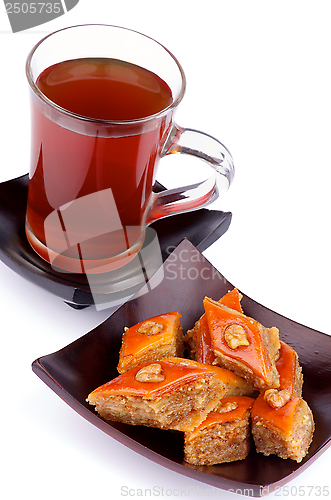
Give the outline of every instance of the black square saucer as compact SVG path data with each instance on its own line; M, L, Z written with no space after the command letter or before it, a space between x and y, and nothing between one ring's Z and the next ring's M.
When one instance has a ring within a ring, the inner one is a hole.
M0 184L0 259L16 273L59 297L71 306L78 309L86 307L95 303L95 296L91 291L91 287L86 275L64 273L57 271L34 252L27 240L24 229L28 186L28 174ZM150 226L153 230L149 239L157 235L158 243L161 249L161 264L183 238L188 238L201 252L207 248L227 231L231 221L232 213L205 209L200 209L195 211L166 218L158 221ZM104 287L108 292L99 294L97 298L99 303L108 303L110 295L109 290L115 290L116 300L122 302L130 295L134 294L150 278L144 273L138 273L138 279L136 269L141 270L141 261L139 253L127 269L122 268L120 272L105 273L102 278ZM160 191L166 188L157 183L154 191Z

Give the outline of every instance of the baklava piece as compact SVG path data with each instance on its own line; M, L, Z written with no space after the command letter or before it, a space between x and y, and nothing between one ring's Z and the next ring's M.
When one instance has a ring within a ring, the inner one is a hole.
M185 359L179 358L171 358L143 364L135 367L96 389L88 396L87 401L96 407L96 411L107 420L112 420L134 425L141 425L183 431L190 430L197 426L206 418L207 414L215 408L225 391L225 384L218 378L213 370L204 365L197 364L193 365L187 363Z
M247 383L247 381L233 372L227 369L218 366L212 365L208 365L207 368L213 371L215 375L224 385L224 391L221 391L221 397L247 396L252 396L255 391L251 385ZM189 366L196 366L207 367L202 363L188 359L182 359L181 362L186 364ZM168 360L171 361L171 358Z
M184 348L184 344L181 324L180 319L181 315L177 312L172 312L160 315L141 322L127 329L122 336L122 342L117 369L119 373L123 373L143 363L147 362L175 356L183 357Z
M279 356L280 343L279 338L279 332L277 328L266 328L257 321L209 298L204 298L204 305L211 341L217 364L234 372L245 379L257 390L261 392L267 389L279 387L279 376L275 363Z
M267 389L264 394L265 399L271 407L276 408L281 407L293 397L302 397L303 378L302 369L300 365L299 366L298 356L294 349L282 341L280 343L280 354L279 358L276 362L276 366L280 377L280 385L278 389Z
M307 453L312 441L315 426L314 425L313 415L307 403L302 398L294 396L287 402L277 408L270 405L265 397L265 394L261 394L254 403L251 413L252 419L252 432L257 452L261 453L267 456L273 454L283 459L291 459L300 463Z
M255 396L256 392L251 384L249 383L243 378L237 375L233 372L227 369L215 366L215 369L218 368L223 371L223 375L227 390L226 389L225 397L244 396Z
M224 305L241 313L243 313L243 311L241 305L242 294L235 288L234 289L230 291L222 297L218 302Z
M207 319L204 313L199 320L195 322L194 328L188 331L184 337L186 345L190 354L190 358L206 364L213 364L216 358L212 348L208 324ZM219 301L222 304L241 313L243 313L240 302L242 296L236 288L234 288L222 297Z
M211 465L242 460L246 458L250 450L252 442L250 428L250 409L254 402L254 398L244 397L231 397L227 398L223 398L215 410L209 413L206 419L195 430L184 433L184 458L186 462L195 465Z
M211 365L216 361L216 357L212 348L208 324L207 319L205 313L195 324L193 329L188 330L184 338L185 343L189 353L190 358L199 362Z

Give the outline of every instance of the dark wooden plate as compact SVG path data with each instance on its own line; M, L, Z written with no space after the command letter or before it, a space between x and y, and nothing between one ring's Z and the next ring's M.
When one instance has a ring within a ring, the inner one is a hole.
M96 387L117 376L116 369L123 328L158 314L176 310L181 313L184 332L191 327L203 312L203 297L208 296L217 300L233 286L216 270L188 240L184 239L176 248L163 265L139 293L121 307L103 323L76 341L57 352L37 359L32 366L34 372L52 389L77 412L115 439L144 456L172 470L213 486L228 490L245 489L248 495L261 496L266 486L269 492L286 483L305 470L331 443L331 337L292 321L264 307L246 296L241 300L245 313L268 327L277 326L280 330L280 337L297 351L304 374L304 389L303 396L313 411L316 427L313 441L308 454L300 464L273 456L265 457L252 450L247 459L233 463L210 466L191 466L183 461L183 435L179 433L144 427L106 422L95 413L94 409L85 402L87 395Z

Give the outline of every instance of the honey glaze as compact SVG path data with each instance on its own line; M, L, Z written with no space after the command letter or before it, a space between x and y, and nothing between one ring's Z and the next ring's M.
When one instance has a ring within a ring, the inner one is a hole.
M207 365L204 363L188 359L179 358L168 358L168 361L178 362L178 359L180 363L184 363L189 366L194 366L203 368L207 368L209 371L213 372L215 377L222 382L225 386L224 393L226 392L227 388L231 383L235 382L242 381L241 377L240 377L233 372L225 368L220 367L215 365Z
M159 333L154 333L152 328L148 329L148 325L144 328L148 321L143 321L136 324L124 332L122 346L120 355L122 362L127 358L131 358L135 356L140 355L146 350L151 348L152 345L155 349L161 343L166 344L171 342L174 334L180 326L180 320L181 316L177 311L168 313L153 317L148 320L149 324L153 323L164 328L159 328Z
M210 413L205 421L200 425L200 429L214 424L215 423L220 423L237 420L242 420L247 410L253 406L255 399L250 397L244 396L240 396L238 397L228 397L221 399L220 403L216 410ZM234 409L230 411L219 411L229 403L234 403Z
M219 303L237 311L240 313L244 313L243 312L240 301L241 299L241 295L238 290L235 287L234 289L230 291L222 297L219 301Z
M279 358L276 363L277 370L280 376L280 390L288 390L292 396L295 382L295 375L297 360L297 355L295 351L291 347L285 343L281 341L280 344L280 354Z
M187 435L187 439L194 439L198 435L200 431L206 428L211 427L217 424L221 424L227 422L243 420L247 411L253 406L255 400L253 398L245 396L240 396L236 397L228 397L222 398L219 404L215 410L210 412L205 420L195 429ZM232 405L234 409L226 411L228 405L231 409Z
M260 394L260 395L255 401L251 411L251 415L253 420L258 421L261 419L265 421L268 426L272 426L282 431L287 434L292 432L294 419L297 408L302 398L297 397L293 397L289 402L282 407L277 409L271 408L267 402L264 398L264 394Z
M196 341L196 354L198 359L202 362L207 364L211 364L215 361L216 357L213 350L211 342L210 334L207 319L205 314L203 314L200 319L198 323L198 331L195 339ZM241 307L240 300L241 296L236 288L225 294L218 302L241 313L243 312Z
M178 390L182 387L197 380L215 377L215 372L208 367L199 363L193 364L186 363L187 360L180 358L170 358L139 365L113 379L94 390L89 396L89 398L95 396L103 396L105 397L118 395L129 396L139 396L151 399L155 399L164 395ZM136 377L138 372L144 368L156 364L162 366L158 374L163 376L161 382L141 382Z
M253 319L224 306L208 298L204 298L204 305L210 333L213 350L235 359L242 361L257 375L267 382L269 382L269 373L271 369L271 364L267 354L265 346L261 337L260 329L263 328L258 322ZM231 349L224 340L224 332L230 325L239 325L246 333L249 345L245 346L240 346L235 349Z
M211 364L215 361L216 357L212 348L210 334L207 319L205 314L199 319L198 333L196 336L196 355L199 360L203 363L212 365Z

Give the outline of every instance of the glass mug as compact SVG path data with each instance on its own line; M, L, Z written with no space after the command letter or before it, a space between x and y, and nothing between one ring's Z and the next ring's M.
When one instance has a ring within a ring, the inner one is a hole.
M114 270L126 264L135 257L143 245L146 228L155 221L163 217L197 209L209 204L219 196L218 178L223 180L222 189L226 190L232 181L234 170L231 155L219 141L205 133L179 127L174 121L173 115L185 92L185 75L177 59L164 47L153 39L132 30L108 25L83 25L63 29L45 37L32 50L27 59L26 72L30 87L32 128L31 135L31 160L26 217L26 235L33 249L56 270L73 273L97 273ZM157 193L153 191L158 159L173 153L186 153L202 159L210 165L207 179L194 184Z

